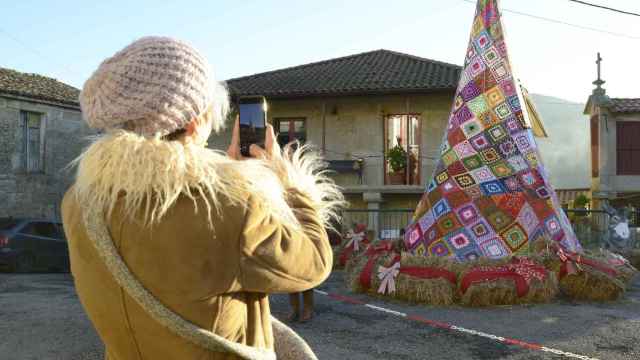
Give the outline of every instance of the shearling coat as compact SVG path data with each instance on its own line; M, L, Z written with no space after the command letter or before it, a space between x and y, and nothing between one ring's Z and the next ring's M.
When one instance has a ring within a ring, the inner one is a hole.
M108 360L187 359L235 359L232 355L205 350L176 335L158 323L116 283L88 237L82 214L84 206L102 206L107 216L107 226L114 243L125 263L141 283L166 306L190 322L233 341L256 347L272 349L274 342L270 320L268 293L303 291L316 286L326 279L332 266L332 254L323 223L330 209L321 204L324 198L333 196L335 206L340 197L330 183L318 180L314 166L294 158L282 158L279 166L271 167L259 162L234 162L207 150L141 138L121 131L94 143L81 159L76 183L66 194L62 204L63 222L69 245L72 272L80 301L104 343ZM263 173L259 181L251 180L252 172ZM168 186L166 182L174 178L184 179Z

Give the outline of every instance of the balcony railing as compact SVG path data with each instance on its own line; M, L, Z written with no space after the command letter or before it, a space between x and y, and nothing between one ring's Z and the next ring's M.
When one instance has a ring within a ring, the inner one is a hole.
M342 226L343 230L354 229L356 224L365 224L369 230L374 230L377 239L384 239L397 238L401 236L401 231L410 223L414 210L410 209L348 209L343 211L342 216Z

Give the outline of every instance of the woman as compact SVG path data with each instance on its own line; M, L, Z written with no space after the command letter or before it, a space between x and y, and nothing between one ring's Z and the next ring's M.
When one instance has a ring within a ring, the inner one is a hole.
M85 84L79 100L87 125L106 132L79 157L76 182L66 194L62 206L64 227L68 239L72 271L79 298L106 347L106 358L110 360L181 359L273 358L274 330L282 331L279 322L271 320L267 293L296 292L313 288L326 279L332 266L332 255L325 228L342 199L335 185L317 172L320 163L317 157L301 148L295 152L281 151L274 139L273 128L268 128L265 149L252 146L253 159L240 161L237 120L228 154L218 153L204 148L210 133L223 125L228 106L226 90L215 82L204 58L188 45L170 38L148 37L136 41L103 62Z
M291 311L288 317L288 321L296 321L305 322L309 321L313 316L314 312L313 305L314 307L313 290L312 288L301 293L299 292L289 294L289 298L291 309ZM303 300L302 317L300 314L300 295L302 295Z

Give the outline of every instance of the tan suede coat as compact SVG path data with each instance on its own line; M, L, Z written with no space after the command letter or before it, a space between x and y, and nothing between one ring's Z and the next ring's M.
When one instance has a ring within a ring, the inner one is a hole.
M311 198L294 188L288 188L285 199L292 209L301 227L297 229L285 225L266 208L261 200L247 193L242 205L219 196L215 205L211 208L212 226L208 226L206 205L200 193L194 200L181 194L158 222L145 226L139 221L125 215L123 201L117 201L108 222L112 239L130 270L145 287L166 306L190 322L233 341L256 347L273 348L268 294L302 291L316 286L327 278L332 267L332 252L323 223ZM117 284L99 257L88 236L82 220L82 207L73 188L66 193L62 205L63 222L69 245L72 273L80 300L105 345L108 360L155 360L236 359L232 355L212 352L196 346L171 332L155 321ZM140 209L136 218L143 218L144 212Z

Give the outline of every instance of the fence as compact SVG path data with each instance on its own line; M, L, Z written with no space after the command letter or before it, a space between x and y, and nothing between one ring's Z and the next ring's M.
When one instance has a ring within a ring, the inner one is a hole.
M363 224L367 225L367 229L375 231L376 237L379 239L396 238L401 236L401 230L405 228L411 221L414 209L348 209L343 211L342 216L342 226L344 230L353 229L355 224Z
M640 227L640 209L634 209L636 210L630 212L629 215L629 222L630 226L636 227Z
M602 210L570 209L564 209L565 212L571 223L576 235L583 247L588 248L599 248L602 244L602 240L608 230L609 222L609 214Z
M401 230L405 228L411 221L414 209L348 209L343 211L342 216L342 226L344 230L350 229L354 228L355 224L365 224L369 230L373 230L378 239L393 238L398 238L401 234ZM590 210L572 209L570 210L564 209L570 221L577 236L584 248L597 248L602 246L602 240L608 230L609 224L609 214L602 210ZM640 217L638 213L634 212L629 220L631 241L636 247L640 247L640 227L638 222Z

